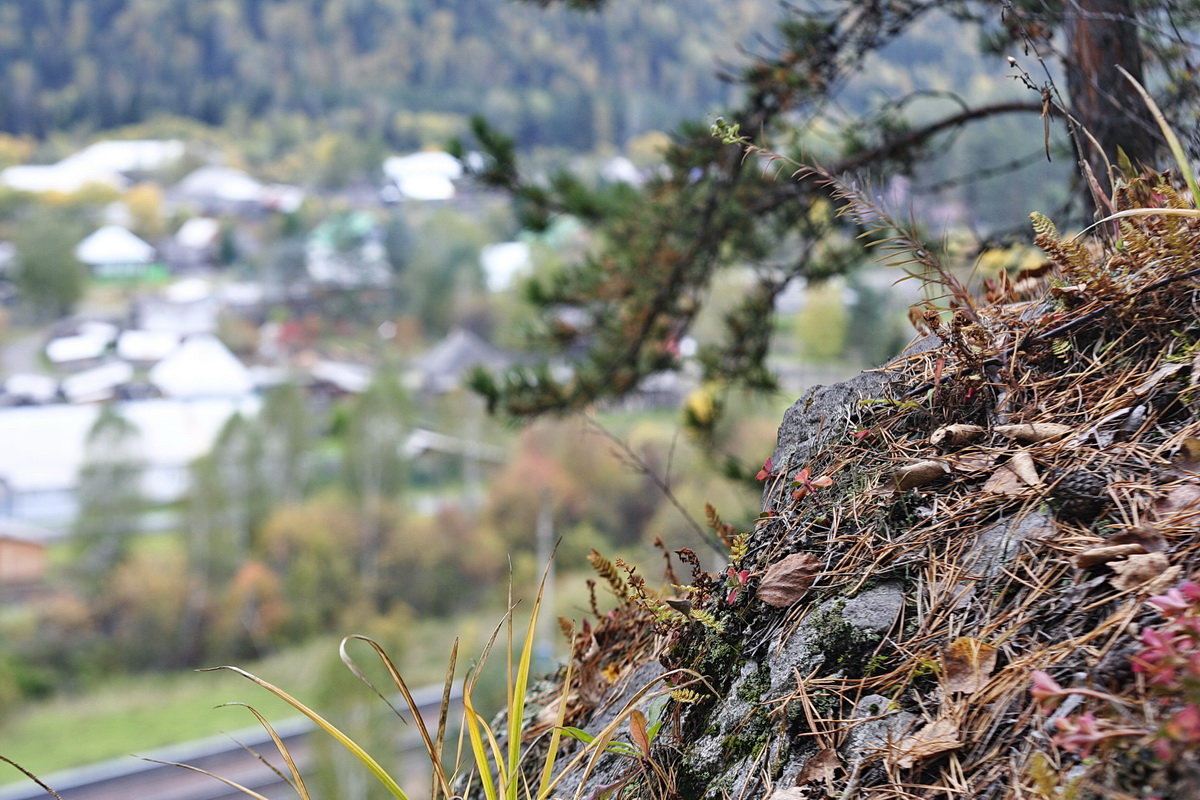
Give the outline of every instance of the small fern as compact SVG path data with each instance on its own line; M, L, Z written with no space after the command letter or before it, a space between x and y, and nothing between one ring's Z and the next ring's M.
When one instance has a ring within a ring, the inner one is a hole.
M593 548L587 558L587 559L599 576L603 578L609 585L613 592L620 601L625 602L629 597L628 586L613 563Z
M698 702L703 699L706 695L691 689L682 688L674 690L669 693L671 698L682 704L689 704Z
M691 618L702 624L703 626L719 632L724 632L724 625L709 612L703 609L692 608L690 614Z

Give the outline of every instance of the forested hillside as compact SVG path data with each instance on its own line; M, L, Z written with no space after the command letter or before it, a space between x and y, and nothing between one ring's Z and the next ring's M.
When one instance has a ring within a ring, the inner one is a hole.
M187 116L215 125L252 118L298 115L334 120L339 128L398 147L411 146L431 124L454 122L438 115L483 114L530 146L549 144L589 149L601 143L621 144L638 132L665 126L727 101L731 89L713 72L714 59L738 60L734 44L767 27L778 10L773 0L697 0L614 4L601 14L489 0L11 0L0 7L0 122L0 131L39 136L58 130L88 131L139 122L158 112Z

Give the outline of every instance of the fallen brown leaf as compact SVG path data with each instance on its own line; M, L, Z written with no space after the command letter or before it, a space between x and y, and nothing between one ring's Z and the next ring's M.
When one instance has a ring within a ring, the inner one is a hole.
M841 766L837 753L834 749L826 748L813 756L809 759L797 777L796 783L800 785L815 782L828 783L836 777L836 772ZM776 800L775 794L771 800Z
M1074 430L1071 426L1058 423L1031 423L1027 424L1021 424L1001 425L994 428L995 432L1018 441L1028 443L1034 443L1062 437Z
M1129 543L1125 544L1108 544L1083 551L1074 556L1072 560L1076 567L1084 569L1108 563L1134 555L1147 553L1146 549L1139 543Z
M934 446L948 448L961 446L979 438L986 432L983 427L971 424L950 424L937 429L930 437L930 441Z
M756 592L756 596L766 604L775 607L787 607L797 601L808 591L822 567L822 562L810 554L802 553L788 556L767 569Z
M1172 462L1171 466L1164 471L1169 477L1190 478L1200 474L1200 439L1193 437L1187 437L1181 444L1180 448ZM1193 381L1197 374L1193 373Z
M962 743L958 738L958 726L950 719L942 718L927 724L913 734L900 741L889 757L894 764L901 768L910 768L918 761L933 755L960 747Z
M905 491L928 483L941 477L950 471L948 465L942 461L936 460L924 460L909 464L899 469L894 473L892 482L893 488L897 491Z
M1144 548L1144 552L1156 552L1166 549L1166 540L1158 529L1153 525L1142 523L1115 534L1108 540L1108 544L1116 545L1121 544L1139 544Z
M1110 566L1115 575L1108 580L1114 588L1123 591L1142 586L1156 580L1171 567L1166 556L1161 553L1133 554L1125 560L1111 563Z
M986 684L996 665L997 652L995 647L982 641L968 637L960 637L942 651L943 679L943 687L946 692L954 692L969 694L976 692Z
M1166 591L1177 583L1182 572L1182 566L1176 565L1170 567L1155 579L1144 586L1142 591L1149 595L1160 594Z
M1133 389L1133 394L1137 396L1142 396L1148 393L1161 382L1166 379L1175 375L1187 366L1182 362L1177 362L1162 365L1141 384Z
M952 457L950 464L954 470L968 474L986 471L993 467L997 458L996 453L980 450L962 452Z
M1028 452L1021 451L1014 454L1010 459L1007 465L1026 483L1030 485L1036 485L1041 481L1032 457Z
M1159 518L1200 511L1200 485L1189 483L1185 483L1173 487L1157 498L1154 504L1154 509Z
M983 487L984 492L998 494L1015 495L1024 493L1027 487L1040 483L1040 479L1032 460L1028 453L1021 452L1013 456L1010 460L1000 467L988 478Z

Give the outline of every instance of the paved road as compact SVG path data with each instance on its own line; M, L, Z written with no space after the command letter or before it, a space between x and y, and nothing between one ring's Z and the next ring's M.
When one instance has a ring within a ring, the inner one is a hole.
M65 800L243 800L247 796L209 776L148 760L189 764L245 785L272 800L290 800L297 795L279 776L246 749L251 749L271 758L280 768L284 768L269 737L260 726L224 735L159 749L143 754L143 759L130 756L40 777ZM303 770L311 761L311 743L317 734L310 720L300 717L273 725ZM0 800L45 800L47 794L30 780L0 787ZM443 687L436 686L414 691L415 699L434 725ZM406 754L422 749L414 726L405 728L410 733L399 752Z

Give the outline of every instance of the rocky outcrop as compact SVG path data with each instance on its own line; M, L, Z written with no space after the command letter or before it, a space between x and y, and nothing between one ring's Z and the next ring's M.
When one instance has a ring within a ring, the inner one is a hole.
M749 532L719 531L729 548L729 567L712 575L686 550L680 555L693 572L687 586L656 593L632 574L617 611L594 622L577 646L578 686L570 724L593 731L628 714L628 701L663 724L647 747L640 734L563 783L561 796L711 798L1018 798L1188 796L1200 773L1200 586L1183 582L1200 567L1200 337L1197 249L1200 225L1174 221L1168 237L1157 223L1129 224L1122 249L1103 256L1059 239L1041 222L1040 240L1059 275L1038 303L1013 303L1002 286L991 304L961 309L900 360L843 384L810 390L785 415L764 488L763 512ZM642 645L607 656L612 643L636 632ZM636 692L657 681L664 690L636 700Z

